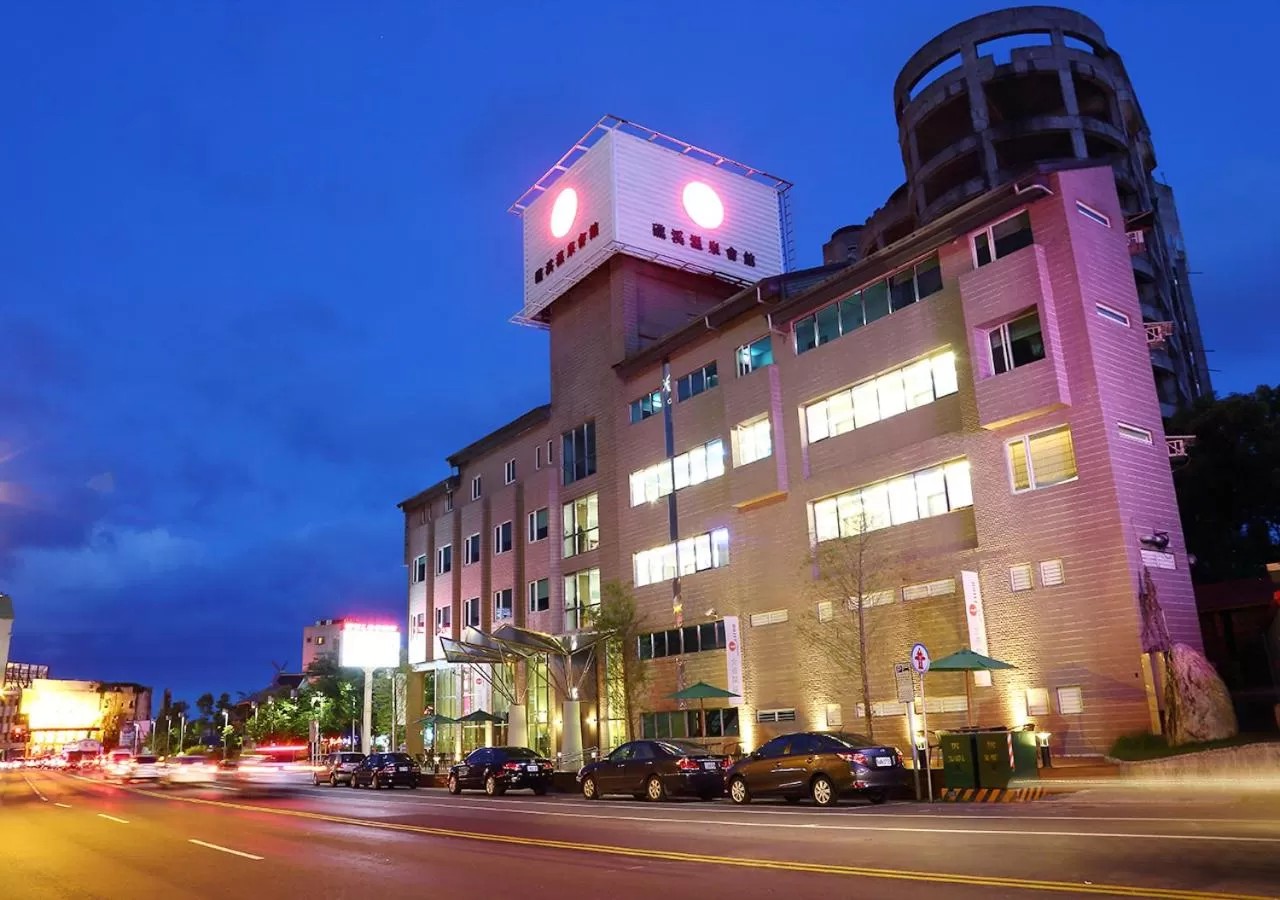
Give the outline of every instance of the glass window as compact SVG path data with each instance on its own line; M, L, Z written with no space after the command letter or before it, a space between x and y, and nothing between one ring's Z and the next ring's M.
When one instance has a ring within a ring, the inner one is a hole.
M994 225L991 230L995 249L995 257L999 259L1031 244L1033 240L1028 211L1024 211L1017 215Z
M917 294L919 299L923 299L941 290L943 285L938 256L936 254L915 266Z
M599 543L598 502L598 493L592 493L562 505L563 535L563 557L567 558L596 549Z
M528 542L534 542L545 539L549 532L549 508L541 508L528 514Z
M1003 324L991 331L989 337L992 356L992 368L994 374L1001 374L1015 368L1045 358L1045 350L1038 313L1034 311Z
M563 483L567 485L596 473L596 445L594 421L590 421L562 435L562 459Z
M933 379L933 367L930 360L925 359L906 367L902 370L902 378L905 395L905 403L906 409L913 409L931 402L935 399Z
M817 541L824 541L840 537L839 521L837 513L837 501L835 497L813 503L813 510L815 525L815 536Z
M780 757L785 755L790 741L790 736L782 736L771 740L766 743L757 751L760 757L765 758L773 758Z
M817 347L816 317L811 315L797 321L794 327L797 356Z
M840 317L838 305L833 304L823 308L817 312L817 339L819 345L828 343L840 336Z
M909 269L890 277L890 290L891 310L896 312L914 303L916 299L914 277L914 269Z
M904 387L900 372L892 372L876 379L877 396L879 404L880 419L884 419L903 412L907 409Z
M954 352L948 351L930 358L935 394L938 398L958 392L958 385Z
M510 520L494 527L494 553L497 554L508 552L512 549L513 543L513 524Z
M736 354L737 364L737 374L741 377L759 369L773 364L773 358L771 336L767 335L739 348Z
M973 505L970 475L970 465L968 460L958 460L944 466L944 473L946 481L949 509L953 510L968 507Z
M846 334L861 328L865 323L861 292L858 292L839 302L841 331Z
M855 425L852 395L850 391L843 391L828 398L824 404L827 416L828 431L831 436L836 436L853 430Z
M735 461L736 466L744 465L772 456L771 424L767 416L735 427L733 438Z
M1010 443L1009 450L1011 473L1015 491L1042 488L1072 480L1077 477L1076 463L1069 427L1062 426L1057 428L1031 435Z
M854 412L854 422L857 427L861 427L878 422L881 418L879 406L877 383L873 380L854 387L851 392L851 396Z
M947 494L944 471L942 468L935 468L916 474L915 485L920 518L924 518L943 514L948 511Z
M914 476L910 475L891 480L888 484L889 501L891 520L894 525L915 521L919 518L919 510L916 497Z
M861 291L866 322L869 324L889 314L890 310L889 290L887 281L880 281L866 288Z
M529 611L534 612L548 611L550 607L549 590L549 579L541 579L530 583L527 588Z
M502 620L511 620L514 614L513 595L513 589L504 589L494 593L494 617L495 621Z

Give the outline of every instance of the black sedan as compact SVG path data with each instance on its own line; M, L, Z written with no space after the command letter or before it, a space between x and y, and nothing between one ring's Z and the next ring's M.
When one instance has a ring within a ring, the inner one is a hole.
M725 783L724 774L729 764L728 757L713 753L696 743L677 740L638 740L621 745L606 757L589 763L580 770L578 778L585 799L593 800L610 793L630 794L639 799L662 801L673 795L692 795L708 801L723 795Z
M408 754L398 752L372 753L359 763L351 772L350 785L354 788L369 786L375 789L390 788L401 785L411 788L418 787L421 777L420 767Z
M873 803L883 803L890 792L903 785L905 778L902 757L896 748L878 744L861 735L843 733L802 732L777 736L734 765L727 775L728 793L734 803L745 804L755 797L775 796L793 803L809 797L818 806L834 806L842 795L861 795Z
M500 796L510 789L531 789L538 797L546 794L553 778L553 765L549 760L541 757L533 750L523 747L485 747L474 750L461 762L450 767L448 789L451 794L459 794L464 789L483 789L488 796Z

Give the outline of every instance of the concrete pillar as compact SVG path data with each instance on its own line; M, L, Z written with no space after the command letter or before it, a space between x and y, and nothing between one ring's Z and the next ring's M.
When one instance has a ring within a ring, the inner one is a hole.
M422 672L411 672L407 675L405 695L405 736L406 752L415 757L425 752L425 745L421 720L424 714L425 680L430 673Z
M527 707L522 704L511 704L508 711L508 745L520 747L528 746L529 741L527 715Z
M582 738L581 715L580 711L581 701L573 700L567 700L563 702L562 713L562 735L560 752L562 756L562 763L567 769L576 771L582 764L582 751L583 747Z
M371 753L372 709L372 699L373 669L364 669L363 707L360 751L366 754Z
M494 741L493 737L494 733L494 727L492 722L484 722L484 746L494 746Z

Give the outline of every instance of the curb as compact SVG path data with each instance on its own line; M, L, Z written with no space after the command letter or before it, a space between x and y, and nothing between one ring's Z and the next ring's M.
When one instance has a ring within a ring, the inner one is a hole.
M1017 802L1027 802L1041 799L1047 794L1043 787L1027 788L1005 789L998 788L982 789L944 789L939 799L948 802L1006 803Z

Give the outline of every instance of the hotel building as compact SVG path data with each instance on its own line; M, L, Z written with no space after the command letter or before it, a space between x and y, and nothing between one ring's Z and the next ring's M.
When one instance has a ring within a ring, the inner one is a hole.
M877 738L906 745L908 728L893 671L919 641L937 658L968 646L1018 667L972 682L973 721L1048 731L1057 754L1102 754L1119 733L1159 728L1159 693L1144 651L1139 592L1144 567L1151 572L1172 637L1199 647L1200 638L1147 341L1113 172L1086 161L1031 168L863 258L814 269L788 270L786 182L611 117L598 125L514 207L524 219L526 283L521 321L549 332L551 400L451 455L452 475L399 504L405 516L411 720L421 715L424 678L432 677L436 713L503 712L506 703L471 666L446 663L438 639L507 623L555 635L575 631L608 582L626 585L647 628L639 648L651 675L637 720L645 735L684 737L699 719L667 695L701 679L741 695L708 710L706 738L748 750L781 731L820 728L866 731L861 685L823 645L822 629L848 623L850 597L823 596L816 558L835 541L864 541L874 552L864 574L871 712ZM527 688L528 743L549 754L565 745L561 700L540 664L527 664L517 676ZM580 709L583 746L607 748L625 739L625 712L600 677L587 680ZM928 729L960 726L969 718L963 674L927 676ZM456 754L485 739L483 729L441 730L437 748Z

